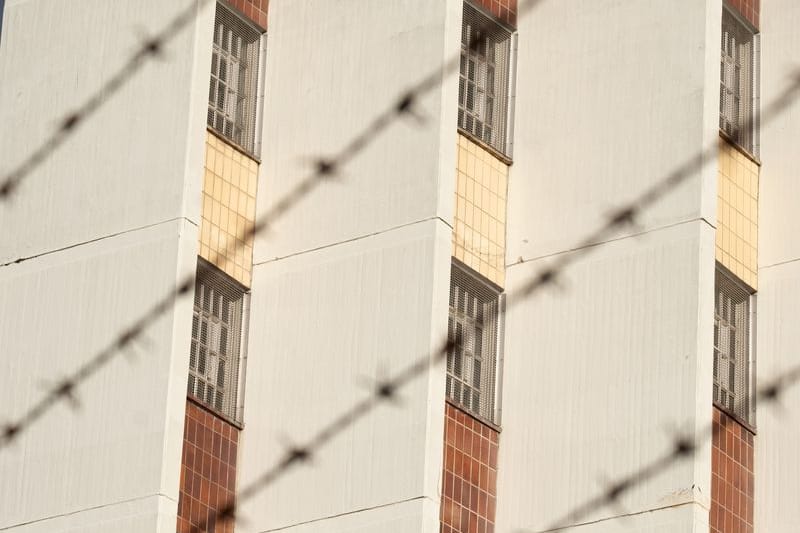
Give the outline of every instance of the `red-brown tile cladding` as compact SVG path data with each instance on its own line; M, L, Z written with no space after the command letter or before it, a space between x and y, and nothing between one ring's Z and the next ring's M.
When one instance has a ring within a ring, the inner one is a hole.
M208 411L191 400L187 400L181 469L177 533L189 533L193 526L200 526L211 522L211 518L216 510L220 509L233 498L235 491L236 469L239 429ZM217 521L213 529L214 533L232 533L234 529L232 521Z
M499 20L511 27L516 29L517 19L517 0L473 0L474 4L482 6L486 10L491 13Z
M446 405L443 480L443 489L440 522L440 533L493 533L495 524L497 457L499 433L448 403Z
M754 489L754 442L753 435L733 418L714 407L713 412L712 469L711 505L709 520L711 533L753 533Z
M267 17L269 0L227 0L228 3L235 8L262 29L266 31L267 27Z
M760 6L761 0L726 0L727 5L733 8L737 11L757 29L759 28L760 16Z

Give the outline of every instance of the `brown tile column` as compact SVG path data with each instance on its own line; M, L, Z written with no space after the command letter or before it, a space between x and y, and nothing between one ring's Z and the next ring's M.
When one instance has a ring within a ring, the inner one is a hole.
M518 9L518 0L473 0L475 5L479 5L494 16L498 20L502 22L513 29L516 29ZM759 1L757 0L748 0L751 1Z
M236 486L236 465L239 437L239 429L232 424L220 418L192 400L188 398L186 408L183 451L181 463L181 471L177 529L178 533L190 533L193 527L209 525L216 517L216 513L234 498ZM213 530L217 533L233 533L233 522L218 520Z
M499 438L498 431L470 416L447 402L446 407L442 506L440 533L493 533L495 524L497 466L497 457Z
M267 17L269 0L226 0L228 4L235 8L263 30L267 30Z
M709 520L711 533L753 533L754 495L754 437L751 432L734 419L714 406L713 413L712 471L711 507Z
M760 17L760 8L761 0L727 0L728 6L735 9L744 18L756 29L759 29Z

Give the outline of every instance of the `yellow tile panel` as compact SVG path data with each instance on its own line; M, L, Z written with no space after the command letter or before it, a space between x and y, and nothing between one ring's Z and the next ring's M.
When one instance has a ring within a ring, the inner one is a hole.
M734 147L725 141L721 141L719 156L716 255L716 259L751 287L757 290L757 235L759 166L742 154Z
M246 236L246 232L255 222L255 203L258 163L234 149L211 133L207 133L200 234L200 256L207 260L244 285L250 287L252 272L252 238Z
M501 287L505 280L505 231L508 167L487 151L460 134L457 145L457 172L455 192L455 215L453 239L453 256Z

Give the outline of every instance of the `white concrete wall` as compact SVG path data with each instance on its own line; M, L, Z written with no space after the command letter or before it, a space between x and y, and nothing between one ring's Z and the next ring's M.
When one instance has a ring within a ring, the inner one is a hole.
M0 205L0 343L4 370L0 388L0 423L16 419L44 394L45 389L79 367L195 269L205 112L213 10L206 10L169 44L162 59L148 63L21 184L11 201ZM174 531L176 514L192 299L186 297L151 328L127 359L118 357L77 389L81 409L56 406L0 455L0 529L11 531L117 531L121 532ZM146 37L161 29L187 2L78 0L9 0L5 4L0 65L0 119L5 133L0 138L0 176L14 168L57 127L60 121L114 74Z
M613 209L630 200L717 141L720 18L721 0L664 2L574 1L545 3L520 22L514 164L509 187L507 290L510 294L506 336L502 432L499 457L497 531L541 531L576 506L601 493L610 482L631 473L671 450L673 433L679 429L691 436L711 423L711 403L716 155L710 152L703 168L661 199L613 241L599 244L565 273L560 288L550 288L523 302L514 298L514 291L558 254L568 251L606 220ZM575 520L579 531L706 532L710 499L710 444L704 445L692 460L684 460L624 495L619 506L605 507Z
M349 161L338 178L309 194L256 244L246 394L239 486L243 489L279 459L289 443L303 443L338 415L370 393L372 380L389 377L431 351L446 334L455 161L457 83L452 77L424 97L418 109L425 121L400 120ZM333 154L397 99L401 92L458 53L461 12L460 1L405 0L396 2L274 0L270 5L263 160L259 188L259 213L261 217L309 172L312 158ZM297 467L243 505L238 531L367 532L438 532L444 420L444 370L440 366L422 374L404 389L398 405L383 405L342 431L306 465Z
M761 137L761 152L762 164L759 197L759 277L757 336L758 382L763 385L799 362L800 330L797 326L797 318L800 313L800 222L797 209L800 190L797 175L800 159L797 147L800 136L800 104L795 102L779 116L763 125ZM757 421L755 480L755 531L785 533L796 531L800 518L800 511L796 503L800 487L800 458L797 452L800 439L800 390L797 385L784 394L778 407L763 403L758 406ZM774 0L762 4L761 26L762 36L762 105L766 106L780 94L797 74L800 39L796 29L800 23L800 6L794 0Z

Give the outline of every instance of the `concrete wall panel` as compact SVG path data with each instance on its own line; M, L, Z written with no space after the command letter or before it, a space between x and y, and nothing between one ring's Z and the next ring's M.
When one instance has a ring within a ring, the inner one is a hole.
M800 185L797 176L800 160L796 142L800 135L800 104L796 99L781 115L763 125L761 139L761 156L762 160L759 207L759 276L757 345L758 381L762 385L799 362L800 331L796 323L800 312L800 240L798 212ZM755 531L786 533L795 531L800 520L800 509L796 504L796 496L800 491L800 457L797 452L797 444L800 440L800 391L797 386L783 395L777 408L762 402L757 409L758 433L755 440ZM794 0L774 0L763 4L761 13L762 47L762 103L769 104L797 75L797 51L800 47L800 34L796 31L800 21L800 6Z
M366 131L367 144L347 154L346 164L311 193L304 194L255 242L252 302L240 487L245 487L279 459L289 443L304 442L344 410L370 394L370 380L388 377L442 344L446 333L455 174L457 80L452 76L415 101L414 116L400 116L384 129ZM408 89L458 54L462 5L459 1L406 0L394 2L276 0L270 3L265 109L257 220L274 210L314 168L315 158L331 156L347 145ZM349 424L306 465L296 467L244 505L245 521L236 526L246 532L288 527L304 531L438 531L444 421L444 370L442 366L425 371L402 391L399 405L381 405L358 422Z
M376 380L387 378L422 357L446 334L446 298L432 299L431 294L446 294L450 236L439 221L428 221L366 239L259 266L255 268L246 387L245 426L240 463L240 487L245 487L280 459L289 443L306 441L347 409L369 395ZM399 403L380 405L357 422L347 424L308 464L296 467L244 505L245 531L258 531L297 524L422 497L438 502L443 432L444 392L443 366L425 371L401 390ZM375 522L373 531L384 531L385 524Z
M717 177L719 53L721 1L634 2L586 1L541 3L531 15L520 20L514 154L509 180L506 288L510 296L504 362L503 421L499 460L497 531L527 528L538 532L578 504L603 491L605 482L627 475L670 450L675 430L694 436L711 424L714 253ZM710 446L707 442L695 456L625 494L617 507L606 507L575 520L590 531L668 531L705 531L710 497ZM577 260L559 280L560 284L515 307L514 292L558 254L569 253L614 212L706 150L703 167L653 202L636 221Z
M445 60L459 53L461 6L458 1L434 2L407 0L399 2L363 2L359 0L297 2L281 0L271 2L267 60L265 114L263 137L264 152L257 212L260 216L276 207L315 167L315 160L335 155L374 121L379 114L391 108L405 91L431 73L437 73ZM457 78L449 75L442 86L432 89L415 103L416 117L405 116L391 121L385 130L365 132L370 145L347 156L346 164L311 193L301 198L302 208L289 210L254 250L256 263L379 231L435 215L451 224L453 199L439 191L452 191L455 181Z
M4 202L0 211L0 227L11 230L0 232L0 263L30 256L185 215L197 222L202 174L204 124L208 87L213 9L206 9L165 47L163 58L147 61L115 94L105 93L93 115L83 123L25 179L10 202ZM178 11L191 3L148 0L133 3L98 0L7 1L0 61L0 120L9 134L0 136L0 177L15 168L59 126L61 120L105 84L143 43L144 36L159 32Z
M213 9L204 9L165 45L162 56L149 61L122 83L118 92L101 94L96 110L22 182L10 201L0 204L0 299L0 344L7 369L2 380L0 422L17 417L52 385L77 368L195 270L197 250ZM192 302L186 298L159 320L125 358L115 359L79 388L80 409L58 405L0 456L1 527L31 531L175 531ZM100 0L6 1L0 62L0 117L8 134L0 136L0 176L16 167L59 126L59 121L107 83L139 47L195 1L108 2Z
M547 263L542 261L515 266L507 270L509 298L504 369L503 416L498 475L498 532L525 527L539 532L572 509L606 489L606 483L631 473L671 451L676 430L691 436L711 423L711 370L713 314L712 300L702 301L701 296L713 288L713 230L703 222L693 222L635 239L624 239L598 248L560 278L561 288L550 288L525 301L514 300L514 290ZM623 515L649 512L693 501L708 509L710 493L710 444L700 448L694 459L675 462L664 472L625 493L617 506L601 507L576 522L605 521L604 531L629 531ZM692 531L691 515L683 515L687 520L670 531ZM655 527L636 531L662 531Z
M151 326L139 340L76 388L76 406L61 402L23 432L11 446L0 451L0 493L3 503L0 515L0 528L47 523L46 531L94 531L100 521L110 527L101 509L131 501L131 522L115 518L115 531L143 531L141 513L153 519L166 504L175 518L192 299L185 298ZM175 221L163 226L157 226L0 269L0 340L6 372L0 394L3 421L17 419L51 387L85 363L173 288L176 279L192 273L194 265L179 258L192 255L180 247L187 223ZM161 504L151 499L165 499L172 503Z
M533 258L567 249L606 220L614 208L636 196L706 148L715 149L718 137L717 130L721 1L631 2L585 0L570 2L544 2L519 24L514 166L511 170L509 196L508 262ZM713 223L716 210L716 156L709 157L703 171L695 173L640 217L638 227L625 230L630 233L703 216Z

